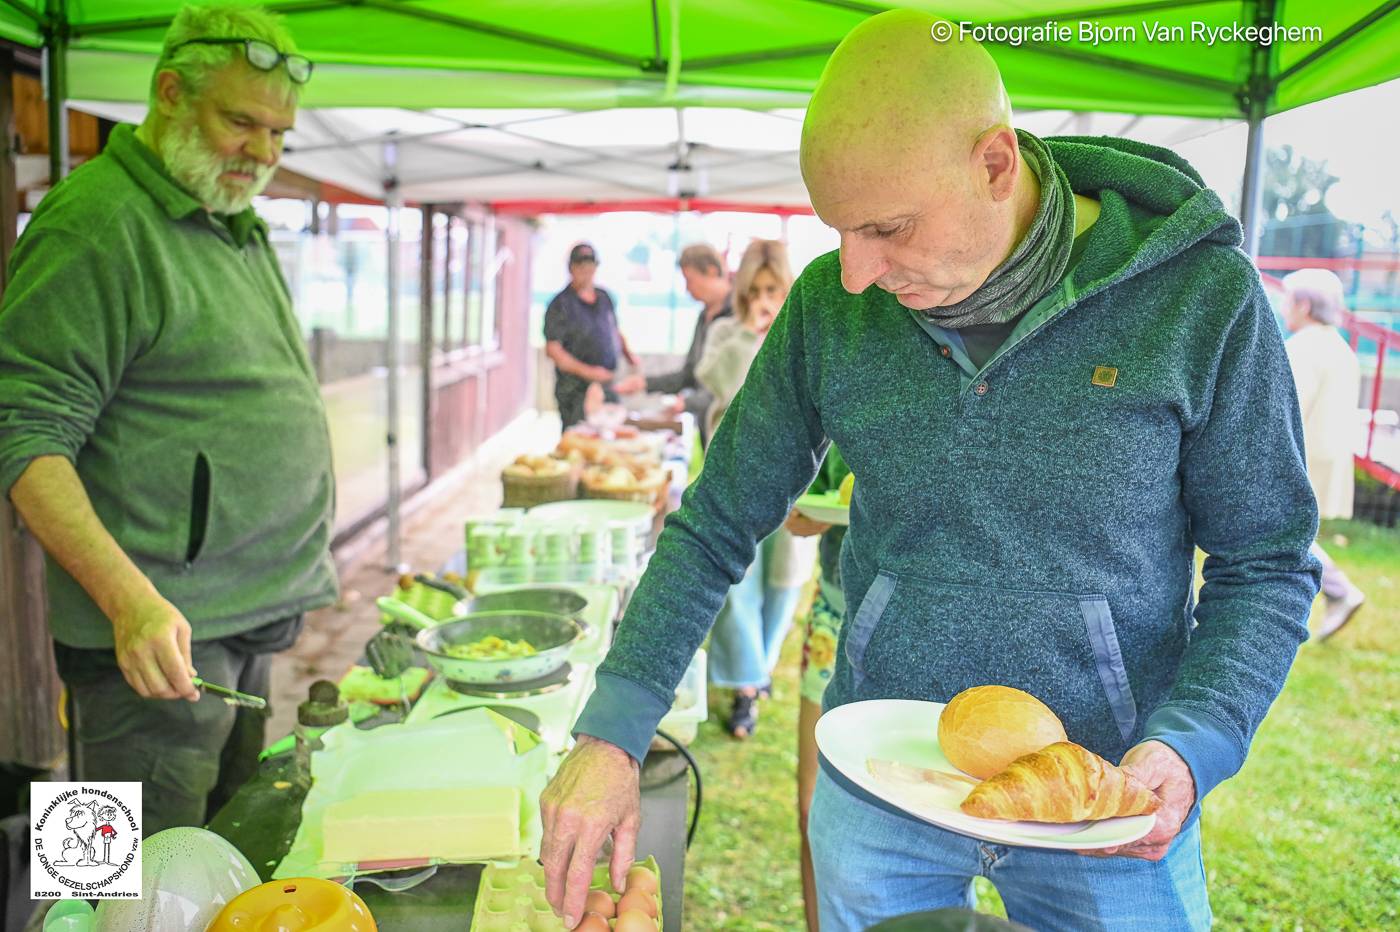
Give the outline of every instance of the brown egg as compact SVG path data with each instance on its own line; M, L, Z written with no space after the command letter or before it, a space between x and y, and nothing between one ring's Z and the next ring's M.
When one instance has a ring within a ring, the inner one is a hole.
M630 910L620 913L613 926L614 932L658 932L658 927L656 921L645 913L634 910Z
M619 899L617 906L618 915L628 911L640 911L654 919L658 913L655 895L637 890L630 890Z
M607 919L595 912L585 912L584 917L575 928L574 932L608 932L610 927Z
M603 890L592 890L587 896L585 904L585 911L596 913L605 918L610 919L616 916L616 905L611 895Z
M635 865L628 871L624 892L638 891L657 896L659 889L659 881L656 874L649 868L641 865Z

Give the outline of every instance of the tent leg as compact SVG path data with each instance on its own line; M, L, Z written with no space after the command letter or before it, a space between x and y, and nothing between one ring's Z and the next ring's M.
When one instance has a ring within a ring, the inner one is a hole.
M1244 172L1241 197L1241 219L1244 235L1243 248L1252 259L1257 257L1262 224L1260 214L1262 203L1261 175L1264 149L1263 116L1263 101L1251 103L1248 121L1248 131Z
M400 530L401 479L398 442L399 424L399 357L400 353L399 330L399 227L402 199L396 176L397 144L390 140L384 144L383 152L385 169L384 198L387 209L386 238L387 320L386 349L386 377L387 419L386 444L388 491L386 508L387 518L387 569L400 573L402 564Z
M67 51L66 12L63 0L48 0L46 11L51 26L47 32L43 61L46 90L47 120L49 133L50 189L69 173L69 138L66 108L67 90Z
M434 334L432 276L435 246L433 232L435 208L423 203L420 207L421 217L419 283L419 353L421 405L419 412L421 431L421 460L425 473L429 479L434 477L436 470L432 440L433 415L435 402L432 385Z
M1240 212L1244 238L1243 249L1252 260L1257 257L1262 228L1261 205L1261 179L1264 150L1263 125L1274 89L1273 75L1275 62L1275 48L1270 45L1256 45L1251 52L1250 71L1246 93L1240 97L1241 108L1248 125L1245 172L1242 183ZM1275 20L1277 0L1254 0L1254 23L1259 26L1267 26Z

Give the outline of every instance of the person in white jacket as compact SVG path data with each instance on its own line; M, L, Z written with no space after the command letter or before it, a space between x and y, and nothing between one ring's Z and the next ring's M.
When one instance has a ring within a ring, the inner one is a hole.
M1355 448L1360 375L1357 357L1338 331L1345 305L1343 285L1335 273L1322 269L1301 269L1283 278L1286 295L1284 323L1292 335L1284 343L1299 396L1303 425L1307 469L1322 518L1351 518L1353 511L1354 477L1353 457ZM1315 637L1325 640L1347 623L1365 601L1364 593L1352 583L1316 542L1311 551L1323 563L1322 589L1328 608Z
M714 684L735 690L727 727L731 734L742 739L752 734L757 722L757 700L771 688L771 677L784 637L791 626L803 584L811 577L815 561L815 538L798 538L781 528L764 540L744 579L730 589L711 635L709 670ZM746 249L734 281L734 315L714 321L695 371L697 380L714 396L706 419L710 437L743 385L749 369L786 298L793 279L784 243L774 240L754 240Z

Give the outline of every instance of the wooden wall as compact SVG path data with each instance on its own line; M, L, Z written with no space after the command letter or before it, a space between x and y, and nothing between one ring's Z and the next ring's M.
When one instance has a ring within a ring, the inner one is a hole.
M0 760L46 771L61 765L66 743L57 715L61 684L54 668L47 623L43 552L22 525L6 497L0 495ZM23 152L40 136L47 147L47 131L41 94L36 79L12 74L13 56L9 49L0 50L0 200L0 291L15 235L17 210L12 141L17 139ZM90 125L79 121L81 133L91 132L91 143L96 146L97 123L89 117Z

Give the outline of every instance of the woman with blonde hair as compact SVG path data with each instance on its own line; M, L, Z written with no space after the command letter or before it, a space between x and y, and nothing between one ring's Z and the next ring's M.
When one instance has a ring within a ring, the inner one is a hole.
M803 584L811 577L815 559L815 539L801 539L780 528L761 543L743 580L730 589L710 637L709 671L714 684L736 690L727 726L731 734L742 739L752 734L757 722L757 700L771 689L771 673L796 609ZM734 281L734 317L716 320L695 373L699 382L715 396L708 414L710 436L739 392L750 367L785 300L793 280L785 244L775 240L755 240L746 248Z
M780 240L759 240L752 241L746 249L735 277L733 295L734 315L714 322L696 371L696 378L714 397L707 414L707 434L711 436L720 419L741 388L748 370L785 299L793 281L786 246Z

